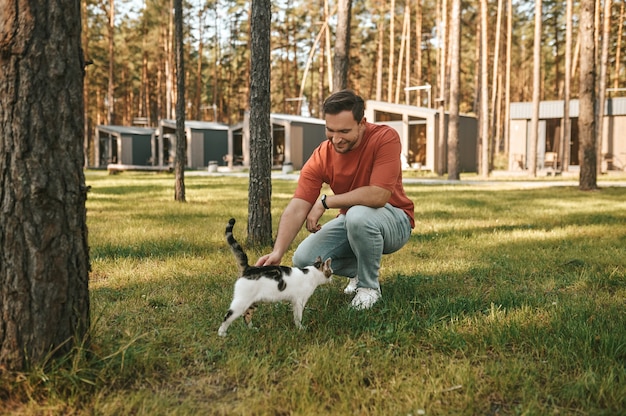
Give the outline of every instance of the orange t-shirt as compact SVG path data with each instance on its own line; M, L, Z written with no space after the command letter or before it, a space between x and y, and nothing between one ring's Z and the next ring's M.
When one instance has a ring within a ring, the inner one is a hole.
M359 146L344 154L337 153L329 140L322 143L316 148L301 170L297 188L293 197L305 200L314 205L319 195L323 183L327 183L335 194L342 194L364 186L374 185L391 191L389 202L392 206L402 209L410 219L411 227L414 228L414 204L407 196L404 190L402 182L401 153L401 143L397 132L389 126L370 123L366 123L366 130ZM339 211L345 214L345 210Z

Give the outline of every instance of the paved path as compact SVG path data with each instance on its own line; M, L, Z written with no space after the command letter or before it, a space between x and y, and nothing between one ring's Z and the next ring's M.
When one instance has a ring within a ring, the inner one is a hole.
M549 180L540 177L534 180L527 180L524 176L500 178L496 177L484 180L480 179L462 180L449 180L442 178L404 178L403 183L408 184L450 186L464 186L471 185L475 186L517 188L536 188L547 187L578 186L578 177L564 178L557 180ZM250 173L239 171L220 171L213 173L198 170L185 172L185 175L194 176L227 176L247 178ZM619 180L607 180L601 176L597 182L598 187L626 187L626 175L621 175ZM272 171L272 178L277 179L298 181L299 173L283 173L279 171Z

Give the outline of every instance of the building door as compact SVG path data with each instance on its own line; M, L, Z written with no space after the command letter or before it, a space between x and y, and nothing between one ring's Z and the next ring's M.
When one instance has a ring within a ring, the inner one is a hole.
M414 119L409 121L409 146L408 163L413 168L420 168L426 164L427 136L426 138L427 128L427 124L425 119Z

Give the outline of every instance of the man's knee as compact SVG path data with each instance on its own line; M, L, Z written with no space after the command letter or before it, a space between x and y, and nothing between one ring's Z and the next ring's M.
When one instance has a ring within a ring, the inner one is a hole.
M352 207L347 211L345 219L346 223L346 228L348 231L355 230L357 231L362 228L373 222L376 209L361 205L357 205Z

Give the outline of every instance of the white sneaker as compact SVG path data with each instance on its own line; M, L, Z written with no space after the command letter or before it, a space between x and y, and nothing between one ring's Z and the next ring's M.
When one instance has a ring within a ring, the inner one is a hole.
M356 290L356 294L351 303L351 307L358 310L370 309L379 299L381 297L381 293L379 290L370 288L359 288Z
M352 278L349 278L349 282L347 286L345 287L344 292L344 293L349 295L352 294L356 293L357 290L358 278L356 277Z

